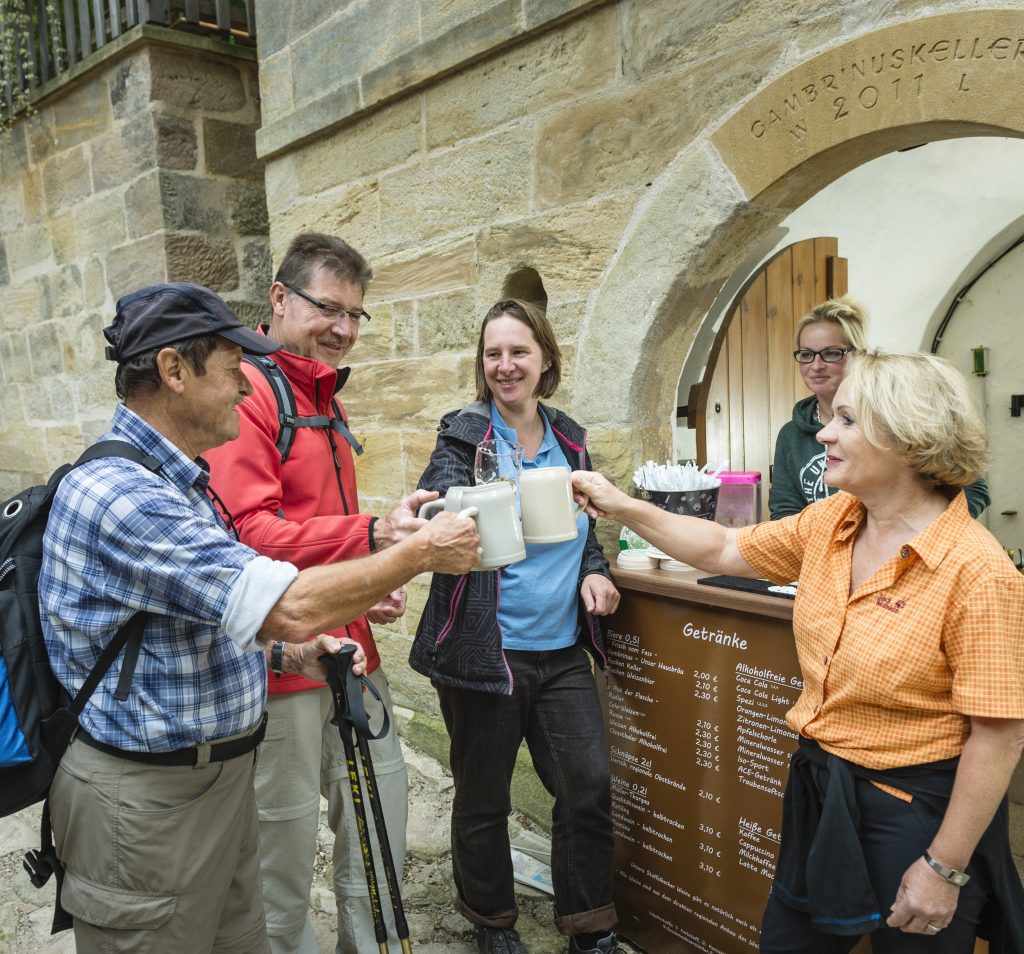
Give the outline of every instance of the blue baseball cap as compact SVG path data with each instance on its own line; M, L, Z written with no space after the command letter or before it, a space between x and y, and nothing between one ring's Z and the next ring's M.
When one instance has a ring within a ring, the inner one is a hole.
M241 347L247 354L268 355L280 350L281 345L245 326L221 297L206 287L191 283L179 282L145 287L118 299L114 322L102 330L109 345L106 349L106 358L120 363L144 353L185 339L202 335L215 334Z

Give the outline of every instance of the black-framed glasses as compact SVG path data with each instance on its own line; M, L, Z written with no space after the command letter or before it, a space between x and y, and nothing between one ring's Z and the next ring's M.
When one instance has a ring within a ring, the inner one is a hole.
M282 285L318 309L324 318L331 321L336 321L344 315L356 326L369 321L371 318L370 314L363 310L350 310L322 302L300 289L282 281Z
M817 351L809 349L799 349L793 352L793 356L798 363L803 364L811 364L819 355L825 363L836 363L843 360L845 355L856 350L855 348L830 347Z

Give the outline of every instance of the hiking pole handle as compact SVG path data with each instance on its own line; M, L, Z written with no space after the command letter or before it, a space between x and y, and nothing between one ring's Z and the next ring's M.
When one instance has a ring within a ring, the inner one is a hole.
M365 676L357 676L352 670L352 663L357 647L350 643L343 643L339 653L323 653L319 658L326 671L326 680L332 692L335 704L335 715L331 722L337 726L347 725L355 730L357 736L372 741L386 737L390 728L390 718L377 687ZM371 730L363 699L363 690L367 691L381 703L382 723L376 734Z

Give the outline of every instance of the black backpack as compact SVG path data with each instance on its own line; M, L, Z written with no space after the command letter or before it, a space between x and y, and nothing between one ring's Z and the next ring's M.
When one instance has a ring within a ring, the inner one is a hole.
M126 700L141 645L145 613L137 613L117 631L74 699L70 699L51 671L41 626L37 587L42 558L42 539L57 488L66 474L74 467L99 457L120 456L158 472L161 466L158 460L124 441L104 441L90 447L74 464L64 464L52 474L47 484L30 487L0 505L0 704L0 818L45 799L58 764L78 724L78 719L88 699L121 651L128 646L114 698ZM53 933L71 925L69 918L60 919L59 890L63 874L52 845L48 809L44 805L40 850L27 853L25 867L37 888L46 883L52 873L57 875L58 901Z

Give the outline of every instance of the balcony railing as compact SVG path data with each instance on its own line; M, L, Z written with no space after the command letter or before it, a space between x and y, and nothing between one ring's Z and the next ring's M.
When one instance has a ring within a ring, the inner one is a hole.
M255 46L254 0L84 0L0 0L0 81L3 85L0 117L9 119L26 105L35 90L140 23L153 23Z

